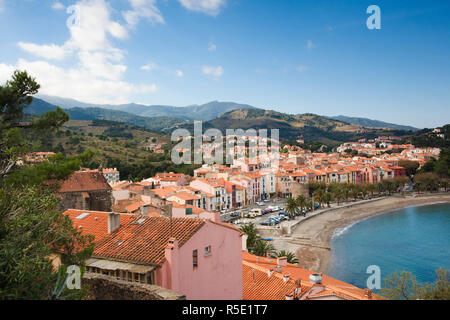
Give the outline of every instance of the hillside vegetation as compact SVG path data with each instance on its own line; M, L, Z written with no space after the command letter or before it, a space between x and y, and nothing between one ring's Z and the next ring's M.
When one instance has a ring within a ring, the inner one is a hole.
M217 118L203 124L204 129L211 128L219 128L224 134L226 129L242 129L246 130L251 128L256 129L280 129L280 139L284 141L294 140L300 138L310 141L317 141L325 144L334 145L347 141L353 141L363 138L374 138L380 135L403 135L407 132L399 130L367 128L357 125L353 125L340 121L313 114L291 115L270 110L252 109L242 109L229 112ZM184 127L192 130L192 124L185 124Z

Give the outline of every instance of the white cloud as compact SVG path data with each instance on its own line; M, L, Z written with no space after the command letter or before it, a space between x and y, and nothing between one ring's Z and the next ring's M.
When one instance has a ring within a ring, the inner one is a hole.
M142 70L149 71L155 70L159 68L159 67L156 63L152 62L149 63L141 67Z
M183 71L181 70L176 70L175 73L176 76L179 77L183 77L184 75Z
M153 23L159 23L164 24L165 22L163 17L158 9L155 4L157 0L129 0L132 10L130 10L123 12L123 17L127 22L129 27L134 27L138 24L141 19L146 19Z
M220 12L221 7L225 5L226 4L226 0L179 0L182 6L189 10L205 13L205 14L213 16L217 16Z
M301 73L302 72L303 72L309 69L307 68L309 67L302 65L301 65L297 67L296 70Z
M217 47L215 46L217 45L212 42L210 42L208 47L208 51L213 52L211 51L216 51Z
M70 32L70 37L63 45L49 44L38 44L19 42L19 47L23 50L44 59L62 60L66 58L76 59L76 63L72 63L68 69L45 61L30 61L20 58L15 65L0 64L0 81L9 79L14 69L27 70L41 85L40 93L81 100L92 103L128 103L132 95L154 92L159 88L154 84L147 84L139 85L130 83L123 80L127 67L123 62L125 53L121 49L114 47L108 37L120 39L128 38L128 32L120 23L111 19L109 5L103 0L78 0L73 7L68 7L68 13L73 15L76 23L67 25Z
M67 56L68 52L65 48L54 44L46 45L40 45L29 43L19 42L18 45L22 50L46 59L62 60Z
M306 48L310 51L317 46L311 41L313 40L308 40L306 46Z
M0 11L1 13L4 9L4 0L0 0Z
M52 9L57 10L63 10L65 7L61 2L57 1L53 3L51 7Z
M215 77L220 77L223 75L224 71L222 66L213 67L211 66L206 66L206 65L202 67L202 72L206 75L211 75Z

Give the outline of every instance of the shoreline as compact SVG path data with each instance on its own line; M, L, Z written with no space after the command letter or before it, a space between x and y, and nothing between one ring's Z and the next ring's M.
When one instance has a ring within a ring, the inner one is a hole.
M412 196L393 196L385 198L372 202L358 203L356 202L349 207L337 208L328 212L311 217L295 226L290 237L281 240L275 246L290 251L295 252L299 261L298 265L303 268L316 271L326 273L330 264L331 256L331 241L337 229L350 227L359 222L373 217L408 207L450 203L450 193L443 194Z

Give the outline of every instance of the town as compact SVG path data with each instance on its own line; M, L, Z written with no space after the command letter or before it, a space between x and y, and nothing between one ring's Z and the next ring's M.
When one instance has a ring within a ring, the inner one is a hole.
M303 300L326 299L370 300L377 296L368 289L363 289L299 266L300 256L289 259L270 250L256 251L248 247L247 227L258 219L260 229L264 225L278 226L277 232L286 232L282 225L309 211L319 210L325 203L350 201L348 196L365 199L369 192L393 192L412 191L406 168L400 165L415 163L416 170L430 160L439 158L440 148L417 148L411 144L399 145L394 137L380 137L374 140L344 143L331 153L314 153L296 146L282 145L281 152L250 159L234 158L232 165L206 164L195 170L193 176L170 172L162 172L137 182L120 180L120 172L115 168L81 169L73 173L57 189L61 199L59 207L72 221L75 228L83 233L95 236L95 248L92 255L86 262L86 276L101 275L117 281L156 285L174 292L170 296L180 296L186 299L245 300ZM360 193L338 192L332 195L316 188L344 185L350 190L358 187L366 189ZM45 162L53 153L31 153L25 158L26 163ZM304 198L304 203L292 211L290 199ZM264 222L261 217L270 213L276 214ZM54 265L61 262L56 253ZM243 154L249 154L248 146Z

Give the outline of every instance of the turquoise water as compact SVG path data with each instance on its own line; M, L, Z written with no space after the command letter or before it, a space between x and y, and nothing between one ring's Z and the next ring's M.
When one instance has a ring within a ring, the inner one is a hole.
M419 282L430 282L434 280L435 270L439 268L450 269L450 204L438 204L429 206L410 207L373 217L336 230L331 243L332 251L331 260L328 271L328 275L359 287L366 288L366 280L371 275L366 273L367 267L371 265L380 266L382 283L385 277L391 272L404 270L413 272Z

